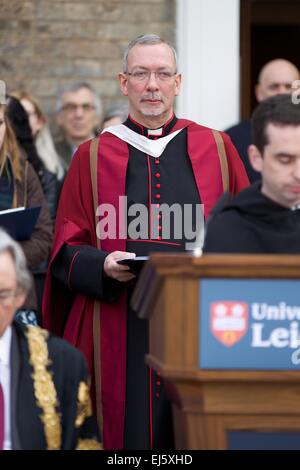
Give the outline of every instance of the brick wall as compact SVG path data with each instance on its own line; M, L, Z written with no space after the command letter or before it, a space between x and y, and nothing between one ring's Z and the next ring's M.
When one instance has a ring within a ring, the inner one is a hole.
M8 91L18 88L25 88L39 98L46 113L50 116L54 112L56 94L63 85L74 80L88 80L93 84L102 97L105 107L121 99L116 74L121 68L121 59L123 50L130 40L139 34L152 33L159 34L174 44L175 32L175 8L176 0L0 0L0 79L5 81Z

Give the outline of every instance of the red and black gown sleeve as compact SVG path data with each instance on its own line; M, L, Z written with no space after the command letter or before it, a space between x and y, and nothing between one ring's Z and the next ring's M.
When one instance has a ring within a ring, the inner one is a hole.
M60 250L52 264L51 270L54 277L61 282L71 291L78 292L87 296L93 298L108 302L116 301L120 293L122 286L120 282L116 281L105 276L103 268L105 259L108 253L97 249L91 246L80 245L76 246L72 246L64 244Z
M57 213L54 240L46 280L43 299L43 326L58 335L64 335L66 322L71 313L79 318L86 308L91 308L92 304L86 303L95 299L100 299L109 302L117 298L121 289L115 281L105 278L103 271L103 264L107 253L98 249L97 245L93 196L90 181L90 160L89 156L90 140L79 146L74 156L63 185ZM72 338L76 343L77 339Z

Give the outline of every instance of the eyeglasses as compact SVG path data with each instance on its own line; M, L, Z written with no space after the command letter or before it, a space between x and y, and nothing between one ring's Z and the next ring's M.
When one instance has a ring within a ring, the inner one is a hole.
M12 305L13 302L15 298L19 293L18 289L14 291L0 291L0 305L7 307Z
M95 106L89 103L78 104L72 103L67 103L61 107L64 112L70 113L74 113L77 109L82 109L82 111L87 113L92 111L95 110Z
M147 81L149 80L152 73L154 74L156 79L160 81L165 81L163 82L170 81L176 74L177 76L177 72L172 72L164 70L153 71L147 70L136 70L136 71L129 73L131 72L126 72L125 74L130 76L134 80L142 82L143 81Z

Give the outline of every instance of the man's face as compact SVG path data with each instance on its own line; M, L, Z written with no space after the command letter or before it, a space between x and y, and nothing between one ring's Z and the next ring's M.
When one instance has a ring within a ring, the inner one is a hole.
M299 79L299 73L295 66L289 62L284 60L279 59L271 62L265 66L262 70L259 83L256 88L256 95L258 102L260 102L272 96L282 94L291 93L292 89L291 87L293 82Z
M9 252L5 250L5 252L0 253L0 337L2 336L8 326L12 323L14 316L15 312L23 303L25 298L24 294L17 292L17 286L15 266L14 260Z
M249 146L249 158L254 168L262 173L262 192L272 200L285 207L291 207L300 203L300 126L280 126L269 123L266 129L269 143L264 147L263 157L254 145Z
M130 112L131 117L142 124L157 120L158 125L164 124L172 115L174 99L179 93L181 80L181 76L175 73L176 69L175 61L173 53L169 46L165 44L158 44L156 45L136 45L130 51L128 57L128 74L120 73L119 77L121 89L124 95L128 96ZM138 74L142 72L152 72L150 76L140 80ZM158 77L154 72L161 72Z
M99 123L96 113L93 95L89 89L85 88L82 88L75 92L66 92L62 97L62 108L57 117L58 124L63 130L67 139L71 142L82 142L92 137L94 129Z

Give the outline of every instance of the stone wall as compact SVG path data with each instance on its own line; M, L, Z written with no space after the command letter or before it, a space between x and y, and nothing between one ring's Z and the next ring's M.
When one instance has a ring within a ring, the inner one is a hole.
M39 98L46 113L51 116L55 108L55 97L60 88L65 84L74 80L88 80L93 84L102 97L106 107L121 99L116 75L121 68L121 59L124 48L130 40L140 34L151 33L159 34L173 44L175 37L175 14L176 0L0 0L0 79L6 82L7 90L25 88Z

